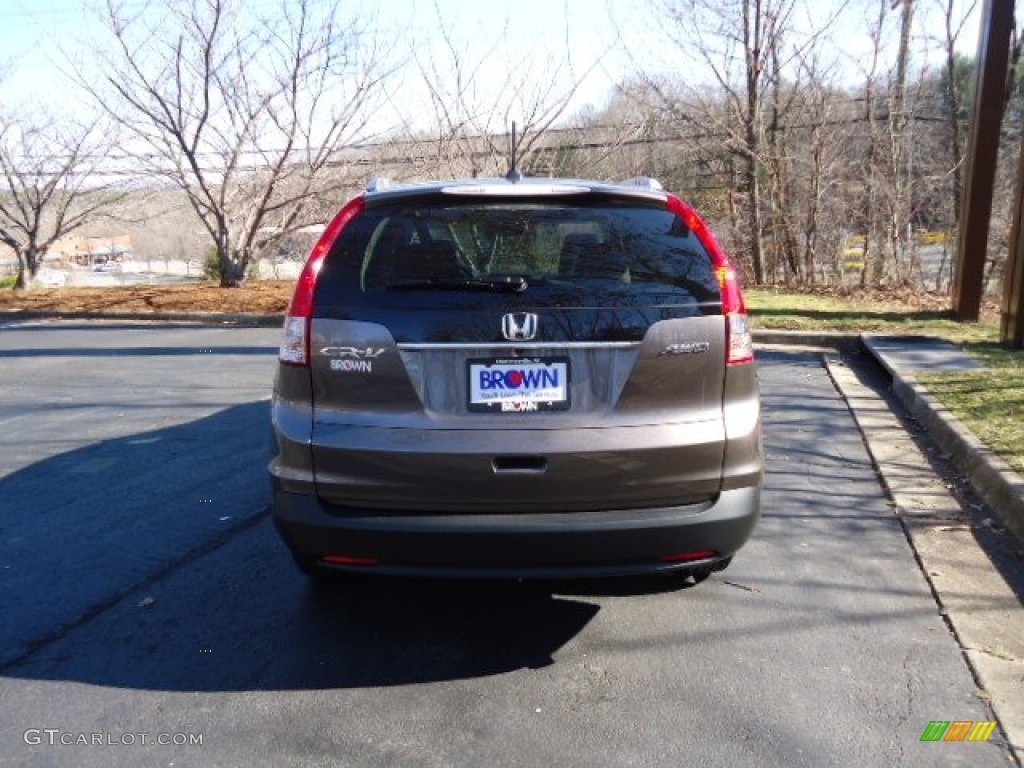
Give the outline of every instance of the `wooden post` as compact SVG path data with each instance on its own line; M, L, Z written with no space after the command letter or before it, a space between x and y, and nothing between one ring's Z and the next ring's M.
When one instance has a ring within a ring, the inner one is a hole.
M1022 141L1015 188L1015 204L1013 224L1007 261L1004 274L1004 287L1000 338L1002 342L1019 349L1024 348L1024 141Z
M958 239L953 302L955 315L962 321L978 321L984 285L984 274L1002 114L1009 57L1009 44L1014 22L1014 0L984 0L976 66L977 76L974 105L967 153L966 184Z

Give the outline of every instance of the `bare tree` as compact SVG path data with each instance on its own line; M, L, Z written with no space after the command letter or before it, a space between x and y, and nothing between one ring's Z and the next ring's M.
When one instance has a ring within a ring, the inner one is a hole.
M763 192L761 174L765 136L766 100L772 51L779 55L783 48L782 40L790 29L795 5L794 0L656 0L661 13L672 21L665 31L677 48L702 64L715 81L718 90L689 87L689 106L699 105L699 113L679 112L682 121L717 128L739 160L746 217L746 241L754 283L763 284L768 276L764 256ZM788 57L776 63L776 70L785 67Z
M769 258L765 259L766 276L774 283L780 266L786 277L802 282L813 279L813 264L807 266L800 258L800 249L796 229L799 223L797 196L798 181L796 177L797 147L790 141L801 133L797 130L791 130L782 122L786 116L793 116L794 106L799 103L805 89L799 79L803 68L798 72L796 81L788 83L783 71L782 62L781 39L776 35L769 38L764 77L769 81L766 96L766 145L762 154L763 164L768 172L767 197L771 215L765 229L771 245Z
M884 256L875 237L878 227L880 188L879 165L882 148L882 137L877 127L876 116L880 99L881 74L883 49L883 36L886 23L889 0L876 0L877 16L869 21L869 32L872 46L869 66L863 74L865 79L862 95L863 111L862 115L866 130L866 146L861 153L862 161L855 165L855 174L862 180L864 197L860 222L864 230L860 280L861 288L866 287L874 276L880 276L884 270Z
M800 0L653 0L659 17L671 20L664 27L665 34L690 65L686 76L668 75L647 78L648 83L659 92L679 123L679 132L704 143L703 151L724 149L732 156L719 160L738 193L728 197L730 217L738 234L736 244L747 257L754 283L773 281L782 273L786 279L813 280L814 266L805 260L815 256L821 238L797 230L801 221L814 230L817 212L805 195L812 194L798 176L804 135L794 128L793 121L824 118L831 110L824 104L809 110L807 86L800 79L806 75L806 62L821 56L830 30L846 4L841 2L799 23L795 15L808 9ZM818 157L817 170L825 168L823 156Z
M964 150L962 134L965 104L965 84L961 75L964 68L962 64L958 67L957 44L968 18L973 12L977 4L977 0L971 0L965 4L967 8L957 14L955 8L956 4L955 0L944 0L943 14L944 20L945 77L947 90L949 127L951 136L950 147L950 158L953 176L953 216L950 229L955 229L958 221L962 191L963 155Z
M692 197L701 192L709 170L697 171L692 166L703 159L713 165L713 156L696 153L697 145L695 141L688 145L679 140L671 111L665 107L662 97L647 84L642 77L632 77L617 86L607 104L600 113L589 106L576 115L572 122L573 128L558 131L553 146L544 151L542 163L550 167L555 175L618 180L642 176L652 176L671 188Z
M842 274L836 258L839 248L838 223L846 219L836 211L843 205L841 191L842 149L846 144L850 126L847 95L830 81L832 74L818 49L801 52L796 78L786 82L778 78L777 66L773 63L765 153L766 188L770 214L765 224L771 247L766 262L775 283L775 269L782 269L784 280L810 285L831 281Z
M108 115L128 130L129 150L141 165L141 171L182 189L213 244L223 286L238 285L255 255L278 239L319 220L351 184L343 172L348 163L343 148L366 130L376 108L386 72L382 52L358 18L342 18L337 2L321 3L316 0L282 0L266 18L239 0L187 0L180 3L145 2L142 6L108 0L104 12L106 37L93 52L102 61L103 80L86 84Z
M910 41L915 9L915 0L898 0L901 10L900 34L896 65L895 80L889 88L889 157L892 182L887 221L887 234L891 244L896 281L906 284L908 277L907 257L913 252L911 224L912 202L912 161L913 123L911 119L912 103L909 92Z
M127 189L96 173L97 169L105 162L112 145L108 131L98 124L82 125L43 113L19 109L17 118L0 118L0 167L4 188L0 193L0 240L12 249L18 261L16 289L28 288L36 276L48 249L56 242L112 208L127 195Z
M480 49L456 38L439 3L435 2L435 15L440 44L416 50L412 59L426 94L427 114L432 114L433 125L406 125L413 168L427 174L457 176L502 175L508 170L511 123L516 122L518 159L522 168L535 173L551 169L542 167L541 159L551 155L552 144L547 133L565 116L579 89L601 60L599 55L579 68L568 43L555 50L531 48L527 43L517 42L517 59L499 70L496 63L508 60L500 54L510 44L508 22L496 26L493 38Z
M859 173L863 180L864 198L862 221L865 233L861 286L892 281L907 284L913 274L913 244L911 226L913 210L912 167L915 122L913 112L915 101L910 79L911 35L915 9L914 0L876 0L877 15L869 22L872 47L872 53L863 91L863 120L867 127L867 138ZM891 14L898 6L901 10L899 20L899 40L894 66L886 68L882 64L885 53L884 37L891 19ZM920 77L915 87L920 87Z
M944 22L942 44L944 55L944 104L949 128L948 155L951 199L946 224L946 236L943 243L942 260L936 275L935 289L939 290L953 278L950 272L949 246L956 241L962 202L963 184L963 166L965 147L965 128L967 104L968 78L973 67L970 61L960 54L956 50L967 20L977 7L977 0L970 0L959 4L954 0L936 0L942 12Z

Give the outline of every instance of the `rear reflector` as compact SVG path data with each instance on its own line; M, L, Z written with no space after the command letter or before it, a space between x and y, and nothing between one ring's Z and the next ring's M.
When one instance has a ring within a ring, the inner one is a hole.
M713 558L717 556L719 552L712 550L701 550L692 552L676 553L663 556L661 560L665 562L687 562L705 560Z
M327 564L344 565L353 565L370 566L378 564L379 561L375 558L369 557L360 557L340 555L333 556L324 556L321 561Z

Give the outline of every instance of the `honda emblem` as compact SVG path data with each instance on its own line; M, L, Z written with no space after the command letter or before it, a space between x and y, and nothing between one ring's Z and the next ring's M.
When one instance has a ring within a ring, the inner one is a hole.
M519 341L532 340L536 336L538 321L537 315L533 313L510 313L505 315L502 320L502 331L505 339L511 341Z

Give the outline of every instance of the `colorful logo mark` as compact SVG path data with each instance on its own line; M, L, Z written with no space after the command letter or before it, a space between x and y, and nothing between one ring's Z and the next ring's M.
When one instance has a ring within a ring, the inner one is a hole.
M930 721L920 738L921 742L948 741L987 741L996 726L996 721Z

